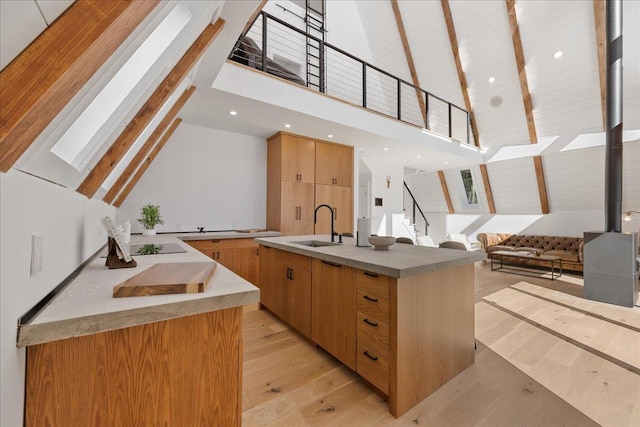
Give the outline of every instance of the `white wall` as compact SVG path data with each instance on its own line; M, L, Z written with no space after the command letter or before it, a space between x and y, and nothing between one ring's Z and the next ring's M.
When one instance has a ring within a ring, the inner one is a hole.
M0 426L22 426L25 370L25 349L16 349L17 320L30 309L89 257L106 243L106 235L99 220L103 216L115 217L115 209L99 201L89 199L78 193L12 169L7 173L0 174L0 226L2 238L0 245L0 314L1 318L0 347L1 365ZM30 277L31 233L40 233L43 238L43 270Z
M371 158L364 158L362 159L371 172L371 196L373 205L372 208L372 233L380 235L396 235L392 227L392 223L393 213L403 213L403 190L404 166L390 164L383 159ZM375 198L383 198L383 206L375 206ZM392 181L388 189L386 179L388 175Z
M196 126L182 123L169 140L117 212L117 219L119 223L130 219L133 233L142 231L142 227L137 221L141 207L148 203L159 205L165 224L156 227L157 232L195 231L197 226L203 226L207 230L220 230L262 228L266 227L266 158L267 144L265 139L257 137Z

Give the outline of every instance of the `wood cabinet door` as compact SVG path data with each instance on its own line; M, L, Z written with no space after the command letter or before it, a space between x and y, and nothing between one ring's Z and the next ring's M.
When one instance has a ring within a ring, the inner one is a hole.
M276 273L277 277L276 282L276 312L280 317L305 336L311 337L311 259L307 257L283 251L278 251L276 257Z
M276 285L277 279L276 275L277 271L276 264L276 254L279 250L261 245L259 245L259 266L260 264L258 286L260 289L260 303L276 313Z
M312 291L312 326L311 339L349 367L355 371L356 367L356 270L350 267L331 263L313 258L312 270L313 274Z
M325 185L316 185L316 205L327 204L333 208L334 212L334 228L337 233L353 232L353 195L350 187L346 187ZM324 209L318 212L318 218L315 227L315 234L330 234L331 220L328 211Z
M280 232L284 235L299 235L314 234L314 219L313 215L314 209L314 185L309 183L304 183L284 181L281 184L281 223Z
M220 248L213 251L213 259L215 260L235 273L237 273L235 260L236 260L236 248Z
M287 181L315 183L315 141L289 135L281 135L282 156L281 171L283 181Z
M353 165L353 148L351 147L319 142L316 142L316 184L329 185L334 185L352 187Z
M258 244L252 239L238 239L237 243L237 247L235 255L235 265L236 269L235 272L246 280L255 285L258 283L259 259L259 255Z

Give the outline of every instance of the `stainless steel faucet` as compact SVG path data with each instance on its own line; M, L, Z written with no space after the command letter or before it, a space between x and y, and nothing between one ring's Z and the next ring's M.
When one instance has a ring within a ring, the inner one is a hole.
M325 207L329 209L331 213L331 242L335 242L334 239L334 235L337 234L334 229L334 213L333 208L326 204L321 204L315 208L314 215L314 224L318 223L317 222L317 213L320 208Z

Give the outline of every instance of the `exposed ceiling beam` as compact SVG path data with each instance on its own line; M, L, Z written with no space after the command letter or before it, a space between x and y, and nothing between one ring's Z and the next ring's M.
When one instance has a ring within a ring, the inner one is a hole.
M533 159L540 200L541 210L543 214L549 214L549 206L544 175L542 161L541 156L534 156Z
M480 169L487 199L489 211L489 213L494 214L496 213L492 192L488 175L486 164L480 164Z
M605 128L606 114L606 50L606 36L605 9L604 0L593 0L594 17L595 23L597 48L598 66L599 73L600 89L603 129Z
M511 31L518 73L528 128L530 141L532 143L537 143L538 141L533 112L533 108L531 94L529 90L526 73L524 53L515 8L515 0L506 0L508 15Z
M439 169L438 174L447 205L449 214L454 214L454 210L450 195L446 181L446 179L443 171Z
M242 33L243 35L247 33L250 28L253 24L257 17L263 9L266 4L269 0L261 0L260 4L257 7L246 23Z
M0 120L0 171L7 172L56 116L154 8L158 4L158 0L140 1L77 1L0 73L0 109L2 113Z
M146 171L161 150L180 124L182 120L181 118L176 118L169 128L163 135L151 152L144 160L143 162L137 170L135 174L127 184L118 197L114 204L115 207L120 207L121 205L128 196L139 180Z
M78 188L77 191L90 198L94 196L106 178L126 153L135 141L170 97L204 53L223 28L225 22L219 18L215 24L209 24L178 62L127 126L122 133L110 147Z
M172 107L141 148L133 159L118 178L103 198L104 202L111 204L120 191L144 160L156 143L176 117L184 105L196 89L195 86L190 86L181 96Z
M405 55L412 79L415 89L417 98L422 114L423 120L426 126L427 111L423 92L416 88L421 88L411 50L397 0L391 0L391 2L397 26L401 39Z
M471 124L471 128L476 146L480 147L479 134L477 124L468 91L468 85L466 80L466 76L463 69L459 51L459 47L457 37L450 7L448 0L441 0L442 8L446 24L451 47L457 71L461 89L467 111L469 112Z

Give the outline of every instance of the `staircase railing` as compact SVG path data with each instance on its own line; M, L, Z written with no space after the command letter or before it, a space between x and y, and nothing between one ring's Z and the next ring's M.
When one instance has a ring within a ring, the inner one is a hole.
M429 223L426 217L408 186L406 182L407 181L403 181L405 192L405 194L408 194L411 200L412 204L411 216L412 222L416 227L416 232L419 233L422 231L417 221L418 220L422 219L422 223L424 224L424 236L428 235L428 231ZM416 215L419 213L419 217Z
M295 82L328 95L426 129L430 131L472 145L471 118L467 111L355 56L266 12L262 11L247 31L241 35L229 56L230 59ZM309 46L313 46L317 56L308 54Z

